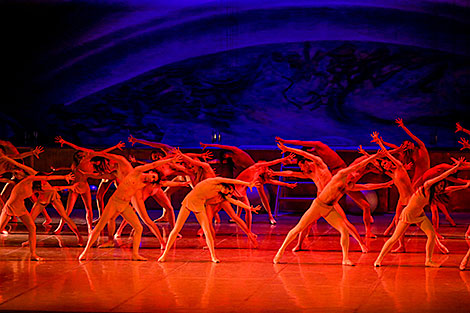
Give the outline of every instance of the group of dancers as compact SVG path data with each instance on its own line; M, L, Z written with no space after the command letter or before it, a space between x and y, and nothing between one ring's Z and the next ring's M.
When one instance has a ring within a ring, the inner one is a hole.
M46 208L50 203L62 218L53 233L59 234L66 222L77 238L78 245L83 247L84 241L75 223L69 216L79 196L84 202L88 233L87 242L78 260L87 260L91 248L107 225L108 239L99 246L112 248L115 237L119 237L127 223L132 227L132 260L147 260L138 253L143 229L141 219L157 238L164 250L158 261L165 261L190 213L194 213L201 227L200 235L204 235L213 262L219 262L214 249L215 231L213 225L220 210L224 210L247 235L254 247L258 246L256 236L251 230L252 212L257 212L262 206L251 206L246 189L255 187L271 223L275 224L264 185L270 184L296 188L297 184L275 178L288 177L312 180L317 188L316 198L294 228L290 230L273 260L279 264L288 245L298 237L293 251L301 250L303 241L310 226L322 217L334 228L339 231L343 265L354 265L349 258L349 234L358 242L363 253L368 252L368 248L338 202L347 193L362 209L366 237L375 237L371 230L371 207L361 191L388 188L395 184L399 194L395 217L385 232L385 236L393 232L382 248L373 266L381 266L384 258L397 243L396 252L405 252L404 234L411 224L417 224L427 235L425 266L439 267L432 259L435 245L443 253L449 252L442 242L439 233L438 209L442 210L449 222L455 224L444 206L452 192L468 188L470 181L455 177L454 172L470 169L470 163L463 158L451 158L452 164L442 163L431 168L429 154L424 143L407 128L400 118L395 121L413 140L403 142L400 146L384 141L377 131L372 133L372 142L378 145L377 153L370 154L360 147L361 156L348 165L335 151L320 141L287 140L276 137L277 146L286 156L275 160L255 162L249 154L235 146L201 143L203 153L183 153L178 149L162 143L151 142L130 136L128 140L133 146L137 143L153 147L150 163L111 152L126 146L123 142L101 151L80 147L58 136L55 141L62 146L66 145L76 150L70 168L50 168L55 172L64 171L64 175L39 172L23 163L21 159L30 156L38 157L45 150L40 147L21 154L9 141L0 141L0 180L4 185L1 198L0 234L7 236L6 226L11 219L18 217L25 225L29 235L28 243L32 260L43 260L36 253L36 226L34 221L39 214L44 214L46 223L51 223ZM232 177L217 176L213 168L212 153L207 148L223 149L221 160L232 160L235 171ZM100 179L96 197L100 217L94 226L89 178ZM145 201L152 196L164 210L162 217L154 221L148 216ZM183 200L176 219L170 196L182 187L191 189ZM368 172L388 175L391 180L381 183L357 183ZM172 229L165 243L156 222L166 220ZM270 167L280 164L298 164L299 170L274 171ZM470 259L470 248L460 265L461 270L465 269ZM117 187L105 204L105 195L112 183ZM64 208L59 191L68 190L68 199ZM425 215L424 208L430 205L433 224ZM462 149L470 149L469 141L461 137ZM30 211L24 205L28 197L34 203ZM124 220L116 231L116 219L120 214ZM456 132L470 133L458 123ZM64 185L49 184L51 180L66 181ZM470 237L470 226L465 235ZM240 218L245 210L245 219Z

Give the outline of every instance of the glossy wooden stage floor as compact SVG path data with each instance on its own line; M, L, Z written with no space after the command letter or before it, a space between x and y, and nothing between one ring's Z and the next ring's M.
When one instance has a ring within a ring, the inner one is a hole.
M196 237L197 225L193 219L183 227L183 238L178 240L166 263L155 262L161 252L154 237L150 237L147 229L141 245L141 254L150 260L146 262L130 262L129 240L126 236L116 243L118 248L106 249L92 249L90 261L79 262L77 258L82 249L76 246L75 238L67 229L62 236L53 236L45 232L42 225L38 225L38 254L47 260L40 262L28 261L28 248L21 248L21 242L27 239L22 223L13 227L11 235L0 235L0 311L40 311L164 312L294 312L298 311L313 312L453 312L470 310L470 271L459 271L458 266L468 247L463 235L470 220L470 215L455 214L458 227L449 227L444 220L440 230L446 238L444 242L452 253L443 255L436 251L434 260L442 264L442 268L424 268L425 236L417 227L411 227L406 236L408 253L388 255L381 268L373 268L373 263L386 238L381 236L368 242L371 252L362 255L356 242L351 238L351 258L357 265L353 267L342 266L339 235L322 220L317 224L317 235L308 238L308 250L295 253L286 252L282 264L274 265L272 259L288 231L298 220L299 216L279 215L277 226L269 226L266 215L256 216L253 229L258 235L260 248L252 249L247 239L236 226L227 222L226 216L222 215L222 224L217 226L216 251L222 262L218 264L211 263L204 241ZM392 215L376 216L373 231L381 234ZM362 234L363 230L360 217L351 216L351 220ZM85 225L80 225L81 231L85 234ZM163 227L168 235L166 223Z

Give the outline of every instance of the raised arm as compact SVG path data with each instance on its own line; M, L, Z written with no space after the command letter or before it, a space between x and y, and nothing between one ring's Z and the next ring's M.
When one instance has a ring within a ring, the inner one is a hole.
M190 157L185 154L181 154L182 156L183 161L185 161L191 164L196 166L201 167L208 171L212 171L212 169L210 165L208 163L199 161L199 160L194 159Z
M86 152L93 152L93 150L81 147L69 142L65 140L60 136L56 136L55 139L55 141L61 145L62 148L64 144L69 146L73 148L74 149Z
M106 153L110 152L116 149L122 150L123 147L125 147L125 143L121 141L119 143L113 146L103 150L101 150L101 152Z
M277 172L275 171L271 173L273 176L288 177L292 177L304 179L310 178L301 172L285 171L281 171Z
M462 148L459 150L470 149L470 145L469 141L462 137L459 139L461 140L457 142L461 144L462 144Z
M340 170L338 173L343 173L341 174L346 175L355 172L360 169L366 166L367 164L380 157L382 157L382 153L377 153L372 155L371 155L366 158L362 161L355 164L354 163L346 168Z
M300 149L293 148L285 146L282 142L278 142L277 147L283 152L289 152L294 153L310 160L318 164L325 164L326 167L326 165L323 160L319 157L307 152Z
M348 188L348 190L353 191L370 190L374 190L391 187L392 184L393 186L393 181L389 181L387 182L383 183L379 183L359 184L353 184L355 185L351 188Z
M378 132L373 132L371 135L372 139L373 138L372 142L376 142L384 152L387 157L398 167L403 167L403 165L397 158L393 157L391 153L385 148L382 138L380 137Z
M30 176L27 178L34 181L38 181L42 180L46 181L57 180L65 180L68 182L69 182L73 181L74 177L74 173L70 173L66 175L52 175L42 176L44 175L38 176Z
M34 170L34 169L30 167L20 163L14 160L7 156L3 155L4 156L0 156L0 159L3 159L9 162L15 166L23 170L29 174L30 175L36 175L38 172Z
M403 129L410 137L412 139L422 148L426 148L425 144L408 129L404 124L402 119L400 118L398 118L395 120L399 127Z
M279 137L275 137L275 139L278 143L289 144L300 146L310 147L317 148L325 144L319 141L311 141L293 140L286 140Z
M464 132L465 133L470 135L470 130L468 130L462 127L458 121L456 124L456 131L455 131L456 133L460 131Z
M256 181L254 181L248 182L236 179L227 178L221 177L216 177L214 178L209 178L212 180L217 183L236 184L246 186L251 188L252 187L256 186Z
M130 135L128 138L129 142L133 145L132 146L136 143L139 143L145 145L162 150L165 154L172 153L174 153L176 149L176 148L173 147L166 144L161 143L151 142L146 140L138 139Z
M39 154L43 152L44 152L44 148L40 146L38 146L34 149L23 153L7 155L11 158L14 159L23 159L30 156L34 156L37 158L39 158Z
M434 178L428 180L423 184L424 188L428 189L434 184L445 178L455 172L456 172L459 167L461 167L465 160L464 158L459 158L453 167L448 170L440 175Z
M275 160L269 161L258 162L257 164L268 167L276 165L281 163L285 161L291 160L296 156L293 154L289 154L288 156L281 158Z
M161 159L157 161L150 163L142 165L136 167L135 170L142 172L144 172L158 167L164 164L177 160L181 159L181 155L180 153L165 159Z

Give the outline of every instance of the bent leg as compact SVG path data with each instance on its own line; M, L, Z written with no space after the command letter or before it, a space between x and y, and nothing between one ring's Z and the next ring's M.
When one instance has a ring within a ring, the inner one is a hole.
M347 193L351 198L363 211L363 221L365 226L366 232L366 237L375 238L376 238L376 235L371 232L371 224L372 220L371 211L370 205L363 194L359 191L351 191Z
M207 246L208 246L211 256L212 262L217 263L221 261L216 257L215 252L214 243L214 239L211 232L210 226L210 222L207 215L206 211L205 210L203 211L195 214L198 221L202 228L204 232L205 237Z
M246 233L248 237L255 247L258 247L258 243L256 239L256 235L251 232L245 222L236 214L229 202L223 202L221 205L222 209L228 214L230 218L234 220L235 223Z
M424 221L419 224L419 226L425 233L427 237L426 248L426 257L425 266L430 267L439 267L439 265L433 262L432 259L433 254L435 245L437 241L438 240L435 232L433 226L430 221L426 218Z
M275 264L279 263L281 258L285 251L287 247L296 237L300 232L304 230L312 223L317 220L321 217L318 207L315 200L301 218L297 225L292 229L290 230L281 246L273 260Z
M132 254L132 260L137 261L143 261L147 260L147 259L139 255L139 247L140 245L143 228L141 223L140 223L139 219L132 208L128 206L121 214L126 221L133 227L134 231L133 241Z
M264 207L268 214L270 222L272 225L276 224L276 220L274 218L272 214L271 209L268 198L266 194L266 192L264 188L264 185L262 185L256 188L262 203Z
M163 248L164 244L164 241L162 236L156 224L152 221L148 215L145 205L141 197L139 196L134 196L131 201L132 204L136 210L143 222L148 226L152 233L156 236L160 243L162 248Z
M19 216L19 217L28 230L29 236L29 243L31 256L31 260L38 261L42 260L43 259L36 255L36 227L34 222L29 213Z
M78 197L78 193L70 191L67 200L66 209L66 213L69 217L71 212L72 211ZM56 234L60 234L60 233L62 230L65 221L62 219L60 219L59 225L53 233Z
M52 204L55 209L62 218L68 224L70 229L73 231L77 238L78 243L79 247L83 245L83 239L79 231L77 226L73 221L66 213L65 209L60 198L53 200Z
M323 218L333 227L340 232L341 236L340 243L342 248L343 258L342 265L354 265L349 258L349 232L343 218L339 213L334 210L332 210L328 215Z
M80 195L85 206L86 212L86 219L88 228L88 232L89 234L92 230L93 216L92 205L92 201L90 189L88 188L86 192Z
M393 246L404 234L408 228L410 224L400 221L399 221L392 236L387 240L382 248L380 253L375 262L374 261L374 266L378 267L382 265L381 264L385 256L389 253Z

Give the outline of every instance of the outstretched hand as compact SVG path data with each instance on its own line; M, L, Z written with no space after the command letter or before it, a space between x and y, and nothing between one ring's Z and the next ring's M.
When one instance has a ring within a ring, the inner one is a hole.
M465 157L459 157L457 160L453 159L454 163L454 165L455 165L460 167L464 165L465 162L466 164L465 160Z
M459 122L457 122L456 125L456 129L455 133L460 132L458 131L463 131L463 127L461 126Z
M371 142L378 143L380 139L379 137L379 133L376 131L374 131L371 135L372 139Z
M399 127L404 127L404 124L402 118L398 118L394 121L398 124Z
M285 141L283 139L277 136L275 137L275 141L279 143L283 143Z
M201 156L204 160L206 163L208 159L209 160L213 158L213 155L211 151L208 151L204 152Z
M65 143L65 140L60 136L56 136L55 138L55 142L59 143L61 146L62 148Z
M286 150L287 148L283 143L279 141L277 144L277 147L284 153L288 150Z
M462 144L462 148L459 150L470 149L470 144L468 140L462 137L461 136L460 141L457 142L461 144Z
M137 139L131 135L128 136L128 140L132 145L133 147L134 145L137 141Z
M65 176L65 180L69 183L74 180L75 176L73 173L70 173Z
M250 211L255 213L258 214L258 212L261 208L261 206L259 205L255 206L257 207L250 206Z
M203 150L207 148L207 144L205 144L201 142L200 141L200 145Z
M39 154L44 152L44 148L41 146L37 146L32 152L35 157L38 158L39 158Z
M363 149L362 145L359 145L358 150L359 153L363 155L365 155L368 153Z
M116 145L116 147L117 149L122 150L123 147L125 147L125 143L121 141Z

